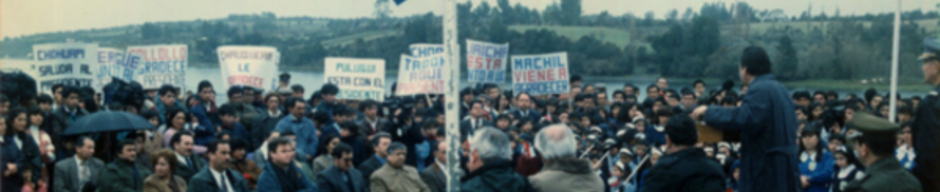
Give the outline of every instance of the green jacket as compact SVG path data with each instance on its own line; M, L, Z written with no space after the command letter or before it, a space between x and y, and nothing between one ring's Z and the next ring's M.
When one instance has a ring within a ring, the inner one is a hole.
M918 180L909 172L903 168L897 159L892 156L889 156L875 162L866 168L864 177L849 184L844 191L849 192L884 192L888 191L897 192L921 192L921 186Z
M118 159L110 163L99 173L99 177L97 181L98 191L119 192L135 192L142 191L144 180L152 173L142 166L137 166L132 162ZM134 171L135 167L138 171L137 179L135 182Z
M482 167L470 173L463 178L461 182L460 191L467 192L520 192L533 191L531 186L525 178L514 171L509 161L496 161L491 164L488 162Z

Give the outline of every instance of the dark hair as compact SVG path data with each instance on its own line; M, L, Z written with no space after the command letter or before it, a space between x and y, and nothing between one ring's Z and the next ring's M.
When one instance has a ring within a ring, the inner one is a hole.
M40 94L37 99L37 103L42 104L44 103L49 104L53 103L53 99L50 95L46 94Z
M193 137L193 133L188 131L181 131L176 133L171 137L170 148L174 147L174 145L180 143L183 136L186 136Z
M282 137L291 136L296 136L294 132L291 130L287 130L280 132L280 136Z
M654 84L653 85L649 85L646 90L649 91L651 89L656 88L658 92L660 89L660 88ZM649 93L648 94L649 96Z
M363 112L368 109L378 107L378 105L377 101L370 99L366 99L368 100L365 100L359 104L359 111Z
M827 97L835 97L837 99L839 98L839 94L837 92L830 90L831 91L827 91L826 94Z
M240 149L247 150L248 148L248 144L245 140L233 139L234 140L229 140L231 150L234 151Z
M679 114L671 117L665 126L665 131L666 135L671 141L677 145L684 146L690 146L695 144L698 140L698 134L695 125L694 121L686 115Z
M15 129L13 128L13 124L15 120L15 118L21 114L26 114L28 120L28 114L26 110L24 108L20 107L14 107L9 110L6 118L7 130L5 134L8 135L14 135ZM29 122L27 119L27 126L29 126Z
M36 115L39 114L39 115L43 114L43 112L38 106L34 105L28 108L28 116Z
M176 89L174 86L170 85L166 84L168 85L164 85L159 88L158 93L159 96L163 96L167 94L168 93L172 93L176 94Z
M64 88L65 86L66 85L59 83L55 83L57 84L53 84L51 88L51 89L53 92L53 94L55 90L60 88Z
M335 85L331 83L327 83L322 86L320 91L321 93L321 95L334 95L338 94L339 90L338 86Z
M279 98L278 95L274 94L267 94L269 95L265 96L264 101L265 103L269 101L272 98Z
M744 49L741 59L741 66L746 68L746 73L756 76L767 74L771 72L771 62L768 55L764 49L758 46L751 46Z
M234 116L236 113L236 111L234 107L230 105L227 104L222 106L218 109L220 117L221 116L230 115Z
M699 84L702 84L704 86L706 85L704 81L700 79L698 79L693 82L693 87L694 87Z
M303 99L297 98L292 97L287 99L286 100L284 104L287 110L290 110L295 107L298 102L302 103L305 101L301 100Z
M391 140L391 136L390 134L383 131L383 132L376 133L373 137L371 141L373 147L378 146L381 138L386 138Z
M856 142L866 145L871 151L876 156L888 158L892 158L895 151L897 138L895 135L871 134L865 134L860 137L856 139Z
M94 144L94 139L90 138L92 137L84 136L79 136L75 141L74 145L75 145L76 149L77 148L83 147L85 145L84 141L87 140L92 140Z
M812 124L806 126L802 131L801 136L799 140L799 152L801 153L807 150L803 142L802 137L812 136L816 136L818 141L815 147L815 157L813 160L818 162L822 159L823 149L824 149L822 139L820 136L820 131L824 126L820 124Z
M202 80L198 85L198 87L197 92L201 92L204 88L212 88L212 83L207 80Z
M868 88L864 93L864 98L866 102L866 104L868 103L872 100L874 96L878 95L878 94L877 90L873 88Z
M191 115L185 111L184 110L174 106L167 109L167 113L165 114L164 119L166 120L165 125L167 125L167 127L171 127L172 126L171 119L177 115L175 114L183 113L185 118L186 118L185 122L189 122Z
M312 120L316 122L317 123L321 123L321 124L329 122L332 118L329 114L329 112L325 110L318 110L312 114Z
M906 106L901 106L897 107L897 114L902 114L902 113L911 115L913 112L912 107L908 105L904 105Z
M301 93L305 92L305 90L303 86L299 84L295 84L290 87L293 93L294 92L301 92Z
M72 94L78 94L79 97L81 97L81 92L78 88L70 86L67 86L63 87L62 95L64 98L62 99L67 99L68 96Z
M222 138L226 135L228 135L231 139L232 134L229 132L225 130L223 130L215 134L215 139L218 140L223 140Z
M387 153L390 155L391 154L395 151L400 150L406 150L407 153L407 147L403 144L399 142L392 142L387 149Z
M352 154L353 152L352 148L348 145L342 142L335 146L330 155L335 159L340 158L342 158L343 154Z
M229 143L228 141L220 140L214 140L216 141L212 141L206 146L207 148L207 154L209 153L213 153L213 154L217 152L219 146L222 145L229 145Z
M238 94L243 94L244 92L244 88L243 90L242 86L233 86L229 88L227 92L227 96L231 98L233 95Z
M123 141L119 142L119 144L115 147L117 147L116 149L118 154L123 154L123 149L127 146L135 146L136 148L136 141L133 139L124 139Z
M320 154L327 154L328 152L327 147L331 141L331 140L340 138L340 136L336 134L331 133L323 136L319 142L318 148L317 152Z
M276 153L279 146L281 146L285 145L290 146L292 143L291 139L283 136L270 140L267 146L268 152L269 154Z
M570 77L569 83L578 82L582 81L583 80L581 76L579 75L574 75Z
M475 99L473 100L472 100L469 106L472 109L473 106L477 104L479 104L482 106L480 107L485 107L485 106L481 100Z

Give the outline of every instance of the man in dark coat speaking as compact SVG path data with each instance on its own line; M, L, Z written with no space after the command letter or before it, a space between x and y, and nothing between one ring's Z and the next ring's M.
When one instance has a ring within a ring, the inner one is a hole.
M738 107L702 106L695 109L691 115L694 119L704 120L705 124L723 130L740 131L741 145L740 153L741 157L740 183L739 192L794 192L800 190L800 179L796 154L797 150L796 139L797 120L795 116L794 105L788 90L771 75L771 63L765 50L759 47L752 46L743 50L739 71L741 81L749 88Z

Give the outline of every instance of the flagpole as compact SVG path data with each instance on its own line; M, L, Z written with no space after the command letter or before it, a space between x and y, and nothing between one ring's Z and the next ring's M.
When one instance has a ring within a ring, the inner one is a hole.
M891 76L889 102L890 113L889 116L889 120L894 121L896 118L897 95L897 87L899 51L900 26L901 22L901 0L897 0L897 6L894 21L893 38L892 57Z
M450 73L445 73L446 84L445 87L445 100L446 136L445 140L447 143L446 166L445 173L447 179L446 184L446 191L451 192L458 192L460 184L460 151L461 150L459 122L459 103L460 57L460 48L458 43L457 16L456 0L444 0L443 9L443 40L445 57L447 62L444 69Z

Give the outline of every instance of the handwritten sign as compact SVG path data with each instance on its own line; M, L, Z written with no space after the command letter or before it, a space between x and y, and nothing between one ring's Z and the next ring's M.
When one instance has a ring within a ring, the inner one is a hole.
M445 77L445 61L444 54L436 54L423 57L413 57L406 55L402 55L400 59L396 91L396 95L401 96L419 94L444 94L444 80L448 77Z
M244 85L263 89L272 90L277 83L277 76L280 54L274 47L254 46L222 46L217 49L218 55L223 77L225 84L223 85L225 89L234 85Z
M181 86L182 91L185 91L185 72L187 68L187 45L160 45L132 46L127 48L128 55L137 54L140 59L140 65L137 69L133 79L139 82L144 89L158 89L163 85L167 84L177 86Z
M566 52L555 53L536 55L530 55L512 56L513 82L513 89L516 94L524 92L534 95L556 94L569 92L570 87L569 84L568 61Z
M475 41L467 39L467 60L468 80L469 82L492 83L503 83L506 70L506 60L509 50L509 44L497 44Z
M83 87L93 87L95 82L98 78L96 74L99 71L97 55L98 45L85 43L61 43L59 44L42 44L33 46L33 53L36 63L30 68L36 76L33 77L37 80L37 89L46 93L51 93L51 87L56 84Z
M422 57L443 53L444 49L443 45L439 44L413 44L409 46L412 56L417 57Z
M95 87L99 89L111 82L112 77L116 77L122 80L127 81L127 79L123 79L121 75L123 72L123 67L119 66L119 63L123 62L124 58L124 51L116 49L110 48L98 48L97 58L99 66L97 74L97 78L95 83Z
M385 61L381 59L338 58L330 57L325 58L325 82L337 85L341 89L336 97L339 99L359 100L372 99L378 101L384 101L384 89Z

